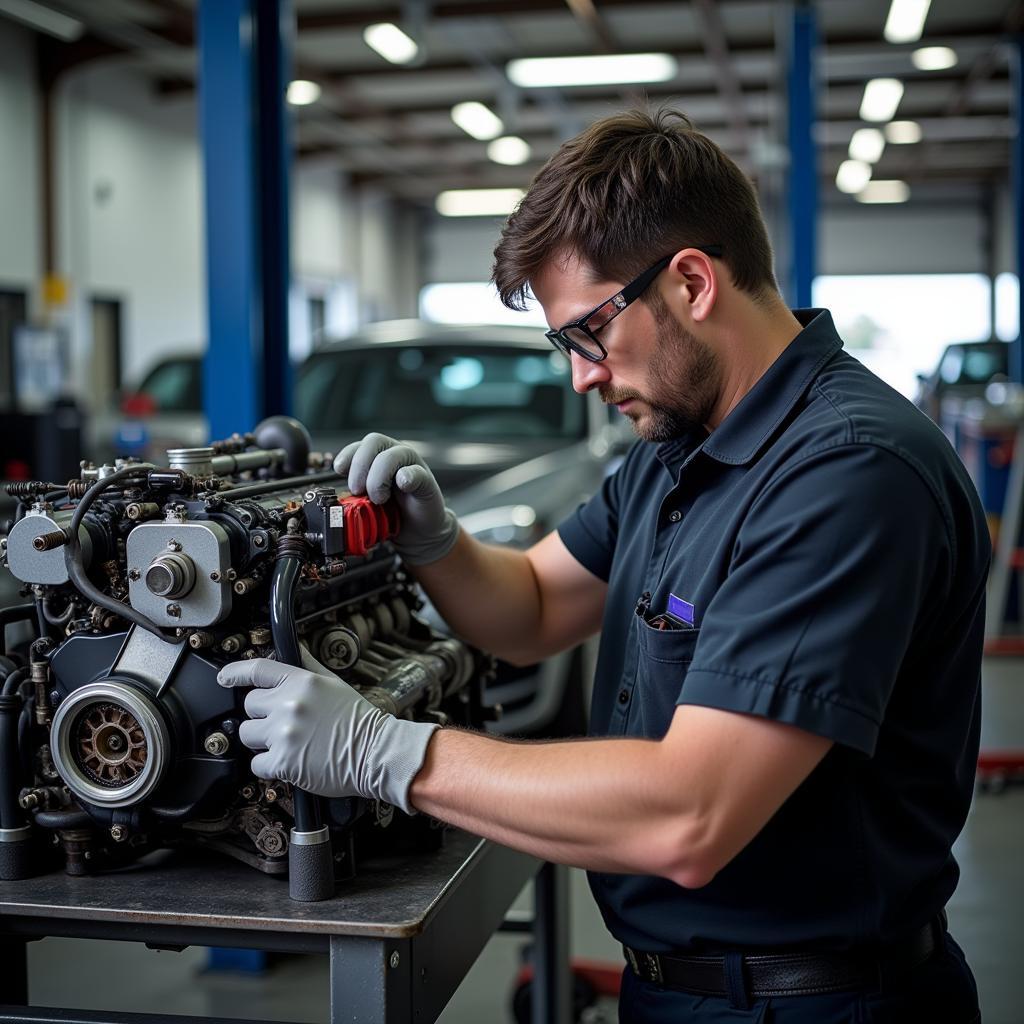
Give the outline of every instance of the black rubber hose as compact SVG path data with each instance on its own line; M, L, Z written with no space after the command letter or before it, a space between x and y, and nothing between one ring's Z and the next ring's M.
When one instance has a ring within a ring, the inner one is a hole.
M0 610L0 655L6 655L6 627L14 622L31 620L37 614L34 602L21 605L11 606Z
M35 823L41 827L51 829L77 829L86 828L96 825L91 816L85 810L72 810L50 811L42 810L35 813L33 819Z
M62 612L54 613L49 606L50 597L44 597L42 603L42 611L44 619L51 625L61 627L65 626L69 623L75 612L75 604L73 599L69 599L67 606Z
M39 638L49 638L50 634L49 625L45 616L43 608L43 598L40 597L35 600L36 614L36 627Z
M14 830L25 826L24 814L18 802L19 783L21 776L20 760L18 746L18 725L23 702L17 690L27 675L27 669L18 669L6 678L0 697L0 829Z
M1 692L3 696L16 696L21 685L28 675L28 668L22 667L12 672L5 678Z
M294 608L295 592L304 558L302 541L291 538L281 538L270 590L270 623L273 643L279 662L301 667L301 656L295 622ZM322 827L323 817L319 797L297 788L293 788L293 798L295 826L299 832L315 832Z
M314 484L336 482L343 479L331 470L319 473L271 480L218 491L218 496L227 500L260 495L266 493L291 488L306 488Z
M130 606L107 596L94 586L87 576L82 562L79 529L85 514L99 495L104 491L130 477L149 472L153 467L147 464L126 467L95 483L87 490L77 506L67 530L68 538L64 546L65 563L71 580L82 594L91 602L147 630L166 642L175 643L185 642L187 637L167 636L156 623Z

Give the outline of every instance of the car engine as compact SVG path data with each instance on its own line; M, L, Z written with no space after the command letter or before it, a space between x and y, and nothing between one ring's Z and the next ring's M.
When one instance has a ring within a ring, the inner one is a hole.
M487 715L480 694L494 666L487 656L432 628L416 614L424 602L387 540L398 530L397 510L347 493L326 454L312 454L306 428L288 417L272 417L247 434L201 448L169 450L166 467L126 459L98 467L84 464L80 478L63 485L31 480L7 486L19 507L3 547L3 561L30 601L0 611L0 880L20 880L62 864L70 875L116 868L156 848L188 845L219 851L271 875L288 875L290 896L308 902L331 897L337 881L354 874L358 857L383 845L440 842L439 823L360 798L324 800L279 781L258 780L249 770L251 754L238 740L244 694L217 684L217 671L230 660L264 657L300 664L300 645L391 715L477 727ZM18 619L30 622L34 637L8 652L3 630Z

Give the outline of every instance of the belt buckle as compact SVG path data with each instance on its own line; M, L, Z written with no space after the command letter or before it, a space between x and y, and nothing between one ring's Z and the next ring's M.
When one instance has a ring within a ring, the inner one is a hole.
M663 984L663 978L660 963L660 958L657 954L645 953L644 957L648 975L648 981L658 984Z

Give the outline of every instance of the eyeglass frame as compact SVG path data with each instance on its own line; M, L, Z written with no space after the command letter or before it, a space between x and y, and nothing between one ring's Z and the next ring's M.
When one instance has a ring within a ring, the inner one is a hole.
M556 329L545 331L545 337L558 350L568 358L573 351L589 362L600 362L607 358L608 351L596 335L596 331L602 329L639 297L669 264L677 253L673 253L662 258L627 284L614 295L600 303L588 312ZM581 330L600 350L600 354L591 353L574 341L563 334L570 329ZM607 305L614 305L614 309L600 325L592 329L586 323ZM718 245L690 246L712 258L722 258L722 247Z

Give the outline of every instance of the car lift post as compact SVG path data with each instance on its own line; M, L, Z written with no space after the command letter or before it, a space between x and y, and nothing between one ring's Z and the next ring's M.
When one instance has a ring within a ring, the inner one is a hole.
M290 152L285 94L289 76L288 59L294 21L289 0L200 0L196 12L199 53L199 100L204 173L208 335L204 369L204 405L212 437L223 437L240 428L249 429L266 416L290 411L291 389L288 336L289 248L289 174Z
M787 52L787 136L789 160L786 176L789 240L789 265L785 291L790 304L798 309L812 306L812 287L816 270L818 193L817 152L813 136L815 113L815 70L814 55L817 42L815 12L807 0L795 0L790 17Z

